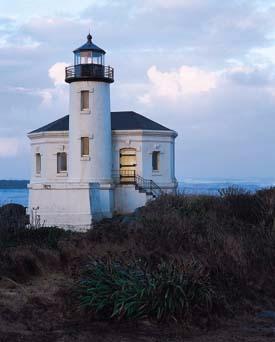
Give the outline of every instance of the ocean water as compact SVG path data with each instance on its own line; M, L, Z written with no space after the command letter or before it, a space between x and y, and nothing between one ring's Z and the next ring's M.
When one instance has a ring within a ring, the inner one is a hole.
M274 179L213 179L195 179L191 178L187 179L183 182L179 182L178 190L182 193L189 194L199 194L214 195L218 195L220 190L225 189L229 187L235 187L240 188L253 193L258 190L275 186L275 176Z
M15 203L20 204L26 207L27 207L28 203L28 189L0 189L0 206L10 203Z
M216 180L194 179L187 179L183 182L179 182L179 187L178 189L180 193L191 194L197 194L218 195L220 190L233 186L241 188L251 192L254 192L260 189L267 188L275 185L275 176L274 179L260 179L244 180L220 179ZM28 189L0 189L0 206L5 204L12 203L17 203L27 207L28 203Z

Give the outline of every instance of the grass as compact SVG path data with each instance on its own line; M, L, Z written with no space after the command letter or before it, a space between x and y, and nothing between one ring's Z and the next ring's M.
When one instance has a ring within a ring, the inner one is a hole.
M167 195L161 197L139 210L138 216L133 216L130 224L125 224L121 221L103 221L93 230L89 232L89 239L95 243L100 251L95 257L102 257L101 261L95 261L89 264L84 272L84 278L79 285L82 291L79 302L91 313L111 319L128 319L146 316L158 320L186 320L197 316L199 311L202 315L230 314L241 307L240 298L244 301L262 296L262 288L269 280L275 265L275 232L274 228L275 210L275 189L269 189L253 194L240 189L230 188L221 192L219 196L201 196ZM187 268L182 265L198 265ZM108 303L107 307L101 303ZM136 260L142 260L141 264Z
M116 217L111 220L103 220L87 233L69 233L56 228L25 229L23 224L25 217L17 207L12 214L11 208L0 209L0 274L7 274L11 277L27 279L28 275L35 276L42 272L45 265L52 270L58 268L69 278L75 279L77 297L76 305L89 316L97 319L120 320L133 320L147 318L158 321L175 321L198 323L203 316L212 319L217 316L232 314L248 309L263 302L273 302L275 295L275 289L272 276L275 270L275 189L271 188L252 194L240 189L230 188L221 192L219 196L201 196L165 195L151 202L127 219Z
M145 264L141 262L130 264L112 261L108 262L100 261L95 261L89 263L86 267L83 277L79 284L80 290L80 302L82 306L96 313L98 317L116 319L120 320L125 319L132 319L151 318L161 321L169 319L178 320L186 319L194 315L194 307L197 314L208 315L211 311L213 302L215 299L215 293L211 287L208 277L200 273L200 269L194 263L188 266L162 262L155 269L151 269Z

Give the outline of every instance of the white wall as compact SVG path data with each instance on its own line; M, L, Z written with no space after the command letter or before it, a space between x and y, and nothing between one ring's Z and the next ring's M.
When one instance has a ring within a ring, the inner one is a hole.
M120 149L125 148L135 148L136 150L137 162L136 173L146 179L152 180L167 191L172 190L176 187L177 183L175 176L174 162L174 148L176 133L172 131L113 131L113 170L119 170L119 161ZM152 171L152 151L160 151L160 171Z
M71 181L84 182L93 182L106 183L111 182L111 174L112 154L110 101L110 85L104 82L86 81L79 81L70 83L70 117L69 148L70 152L69 161L69 176ZM81 137L90 137L90 157L81 158ZM89 111L81 111L81 90L88 90L90 107Z
M115 189L115 197L114 204L115 202L114 208L115 212L119 213L120 214L127 214L131 213L137 208L145 205L148 200L151 199L151 196L147 196L145 193L141 193L137 190L136 190L134 185L117 185Z
M65 132L58 132L36 133L29 135L31 139L31 183L51 182L53 181L60 182L64 182L68 177L68 173L64 172L59 174L57 172L57 152L67 152L67 162L68 160L68 132L64 131ZM36 153L41 153L41 174L36 174Z
M41 217L41 221L48 225L57 225L67 228L85 229L90 227L91 219L98 219L111 216L113 211L121 213L131 213L137 208L144 205L151 197L135 189L134 185L116 185L114 191L112 184L102 181L92 183L85 181L78 182L70 179L66 173L62 175L57 174L57 152L66 152L70 155L68 140L68 132L30 133L32 157L32 173L30 185L29 210L31 214L33 208L39 207L38 213ZM119 171L119 156L121 148L135 148L137 159L137 174L147 179L151 179L167 191L173 191L176 185L174 165L174 142L176 136L174 132L118 131L113 131L112 138L112 151L113 155L112 168ZM152 172L152 151L160 151L160 172ZM35 174L35 153L42 153L41 176ZM80 171L82 161L78 158L75 163L79 165L74 169ZM101 151L94 146L91 150L91 156ZM87 162L97 164L92 158ZM99 171L95 164L95 176ZM99 163L101 169L102 165L103 158ZM108 174L103 172L105 178Z
M29 208L28 210L30 215L31 223L34 224L34 214L39 215L41 225L48 226L58 226L66 229L85 230L91 227L92 218L89 187L81 184L53 183L51 184L47 184L46 186L51 188L45 188L45 185L41 184L31 184L29 194Z

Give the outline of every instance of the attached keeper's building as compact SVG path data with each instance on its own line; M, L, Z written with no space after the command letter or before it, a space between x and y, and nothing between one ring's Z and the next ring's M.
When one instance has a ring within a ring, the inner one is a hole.
M29 212L32 225L56 226L78 230L85 230L91 227L92 221L107 217L111 217L117 213L129 213L163 193L174 192L177 186L175 175L175 140L177 133L141 115L131 111L111 112L110 105L110 84L114 82L114 70L109 66L104 66L105 51L94 44L89 33L86 43L74 51L74 65L66 68L65 73L65 79L70 87L70 93L69 114L28 134L31 141L32 173L29 188Z

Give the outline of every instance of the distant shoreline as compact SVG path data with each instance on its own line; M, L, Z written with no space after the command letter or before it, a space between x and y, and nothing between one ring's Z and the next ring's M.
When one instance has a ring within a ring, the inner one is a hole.
M218 194L218 190L230 187L231 186L238 187L250 191L254 192L261 189L265 188L274 187L275 183L275 179L252 179L250 178L241 180L239 179L196 179L186 178L186 181L178 181L179 190L186 192L184 193L200 194L207 193ZM5 190L28 189L27 186L30 181L25 179L21 180L6 180L2 179L0 182L0 190Z
M29 182L29 180L0 180L0 189L27 189L27 185Z

